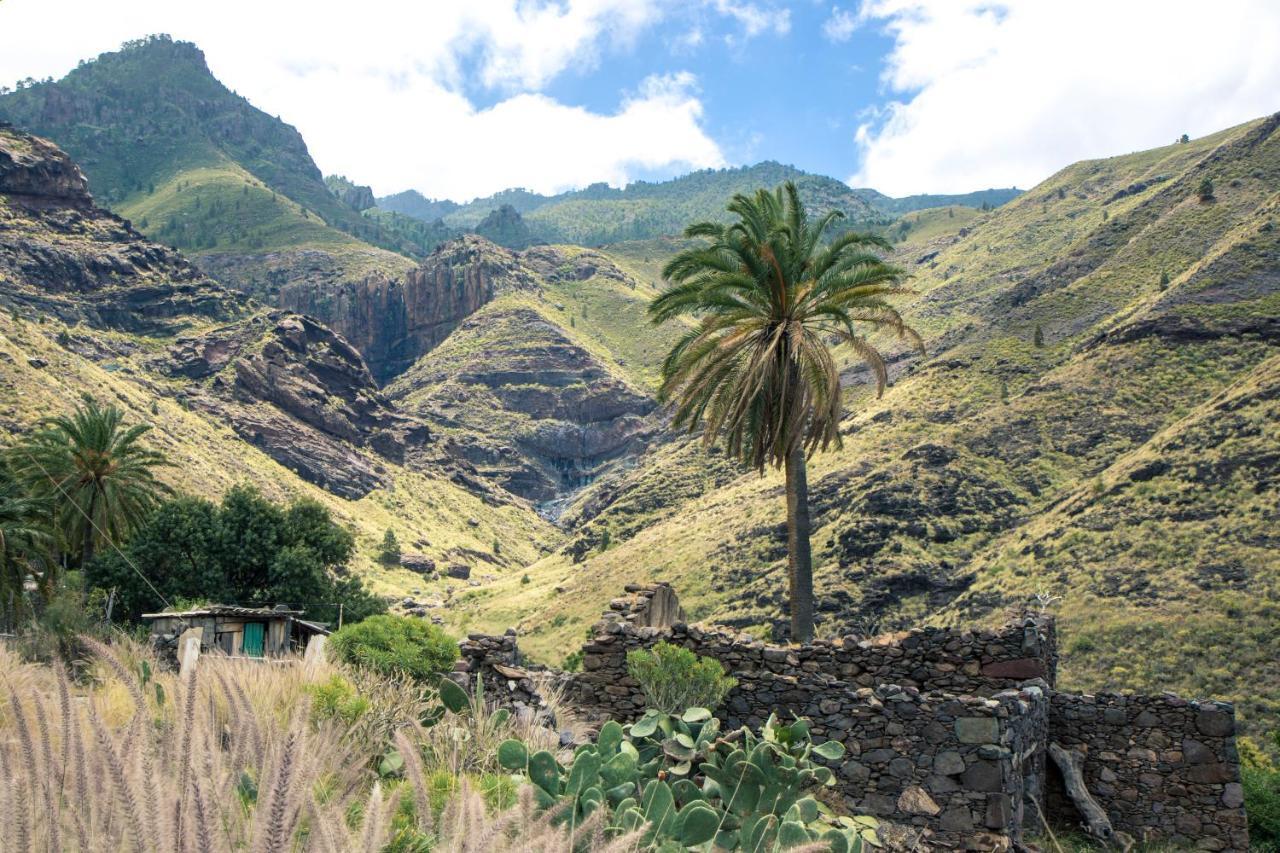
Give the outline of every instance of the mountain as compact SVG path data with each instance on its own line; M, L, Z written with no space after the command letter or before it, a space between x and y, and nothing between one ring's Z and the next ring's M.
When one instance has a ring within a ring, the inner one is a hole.
M475 229L485 217L507 206L522 216L535 240L592 245L679 235L689 222L705 220L727 221L726 203L735 193L750 193L761 187L771 187L794 180L811 212L841 209L851 226L885 226L901 215L926 208L951 206L996 207L1019 195L1020 189L988 190L960 195L921 195L895 199L869 189L852 189L838 180L770 161L751 166L699 171L669 180L654 182L637 181L619 190L602 183L548 197L518 188L460 205L445 201L429 201L413 190L378 199L378 207L426 220L440 219L457 229Z
M890 197L870 188L860 188L853 191L878 210L886 214L901 215L924 209L958 206L980 209L988 209L998 207L1021 195L1023 191L1016 188L1000 189L990 189L961 194L920 194L898 198Z
M409 190L376 199L376 205L383 210L401 214L427 222L438 220L454 212L461 206L457 203L449 200L437 200L427 199L415 190Z
M412 260L394 252L414 253L415 244L339 200L330 192L297 131L226 88L212 76L198 47L155 35L82 64L61 80L37 83L0 97L0 119L55 141L83 167L95 196L152 238L182 250L223 283L268 296L289 280L320 276L335 280L378 270L397 273L412 266Z
M487 215L508 206L522 217L534 238L546 242L591 245L678 235L689 222L707 219L722 221L726 219L725 204L736 193L774 186L793 179L812 210L841 209L852 223L877 222L888 218L841 182L770 161L747 167L703 170L666 181L653 182L637 181L619 190L602 183L549 197L515 188L444 211L443 203L418 204L419 194L409 203L410 192L378 200L378 206L417 216L416 210L441 217L447 225L461 229L475 229Z
M1233 697L1247 722L1280 708L1280 640L1273 629L1280 611L1280 564L1273 531L1280 528L1275 421L1280 291L1280 115L1183 144L1070 166L1004 206L903 246L899 254L919 295L906 314L927 340L926 358L888 342L893 383L881 401L868 395L865 372L851 362L844 371L850 387L842 450L814 456L810 473L820 632L894 630L917 622L998 621L1030 599L1056 611L1065 648L1063 683L1090 689L1170 686L1183 694ZM786 549L781 476L745 473L693 442L657 442L633 464L579 492L561 517L568 537L561 550L527 569L528 582L504 576L484 604L457 614L472 625L518 625L531 652L554 657L623 583L665 578L676 584L693 618L783 631ZM1247 693L1238 686L1241 666L1251 673ZM1198 190L1207 177L1214 191L1208 200Z
M146 441L174 462L161 475L174 488L214 498L236 483L250 482L275 500L307 496L323 502L358 538L357 566L378 592L404 594L425 581L418 573L377 563L377 548L387 528L395 529L406 548L439 565L459 564L474 569L477 576L530 562L560 536L529 504L487 483L469 464L450 454L423 420L402 411L380 391L357 349L312 317L254 307L243 295L225 289L170 248L151 242L122 219L96 205L82 171L51 142L0 125L0 335L0 430L15 436L52 413L65 412L85 393L122 407L129 422L153 425Z

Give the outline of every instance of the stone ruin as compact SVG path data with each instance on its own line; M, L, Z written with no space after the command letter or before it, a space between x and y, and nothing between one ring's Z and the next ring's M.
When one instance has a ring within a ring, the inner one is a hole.
M838 793L851 813L873 815L916 837L925 849L1012 850L1043 826L1082 826L1103 842L1168 842L1213 851L1248 851L1249 845L1236 747L1234 709L1228 703L1186 700L1172 695L1079 694L1056 690L1057 648L1053 619L1031 616L998 630L924 628L876 639L845 638L796 646L774 646L744 634L687 624L671 585L627 586L627 596L612 601L584 647L582 672L562 673L522 663L514 629L499 637L472 633L461 645L458 678L482 678L489 697L518 710L535 710L541 703L537 685L550 678L589 719L633 720L645 710L644 696L626 669L626 653L664 640L719 660L739 682L718 712L727 727L758 726L772 713L809 717L815 740L840 739L846 757L834 764Z

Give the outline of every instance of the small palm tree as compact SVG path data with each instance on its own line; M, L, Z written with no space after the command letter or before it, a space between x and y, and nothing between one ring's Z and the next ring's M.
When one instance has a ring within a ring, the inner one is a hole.
M729 225L707 222L688 226L685 237L708 239L708 244L680 252L666 266L662 275L673 284L653 301L648 311L655 324L688 315L696 325L676 343L664 362L660 397L675 404L674 427L701 428L708 444L723 435L727 451L762 473L766 465L785 467L788 529L791 633L793 641L806 642L813 637L813 599L806 461L810 454L842 443L838 428L842 412L840 373L827 340L847 344L870 368L882 393L888 377L883 357L861 332L885 328L920 344L919 337L885 298L910 292L900 286L903 271L884 262L878 252L888 248L887 242L870 234L846 233L823 244L828 230L843 215L834 210L811 224L792 182L774 191L758 190L754 196L736 195L727 208L738 220Z
M125 426L123 412L115 406L102 407L88 397L72 414L50 418L10 451L11 466L16 477L26 485L32 495L52 501L58 528L68 549L78 547L81 566L90 562L98 546L119 541L140 523L171 489L156 479L154 469L169 464L163 454L142 445L139 440L152 428L148 424Z
M0 612L3 616L0 623L15 627L26 608L26 583L28 575L32 575L43 588L52 579L51 562L47 559L54 540L48 525L48 506L46 502L29 496L4 472L0 470Z

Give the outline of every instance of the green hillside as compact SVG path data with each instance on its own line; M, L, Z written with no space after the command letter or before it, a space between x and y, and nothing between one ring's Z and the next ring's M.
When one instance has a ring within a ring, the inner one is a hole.
M988 190L959 195L921 195L895 199L871 189L852 189L838 180L767 160L752 166L703 170L665 181L636 181L619 190L602 183L550 197L516 188L463 204L431 200L412 190L378 199L378 207L430 222L438 218L456 229L474 230L489 213L509 205L527 222L534 236L542 241L594 245L678 235L689 222L707 220L726 220L725 204L735 193L749 193L760 187L774 187L788 180L796 182L807 205L817 213L836 208L844 212L850 224L885 227L902 215L933 207L977 208L998 206L1017 196L1021 190Z
M919 298L907 312L928 339L928 358L897 360L893 386L881 401L872 401L852 370L844 449L814 458L810 475L820 631L898 629L918 621L997 620L1036 592L1055 598L1067 645L1077 651L1066 677L1089 688L1176 685L1186 693L1236 697L1250 720L1280 708L1280 683L1268 667L1280 654L1274 627L1279 566L1269 530L1275 526L1274 431L1269 425L1280 309L1280 250L1274 224L1280 216L1280 119L1272 117L1186 144L1069 167L943 244L935 256L908 258ZM623 583L663 578L675 581L692 616L758 628L777 623L784 609L785 540L780 476L731 475L696 447L677 444L653 452L621 479L594 484L564 517L575 525L565 549L530 568L531 583L503 589L467 618L477 623L516 621L536 632L530 648L553 659ZM1237 695L1238 683L1193 662L1203 655L1259 662L1258 696ZM1136 654L1150 636L1176 625L1180 641L1164 640L1150 660ZM1183 626L1234 626L1205 632L1209 652ZM1216 197L1204 202L1196 191L1207 175ZM1244 601L1241 578L1257 578Z
M143 232L200 258L206 253L221 256L209 267L228 283L256 290L282 275L278 266L270 276L260 256L280 250L322 252L340 275L356 275L372 267L398 272L409 265L393 252L414 252L418 245L340 202L329 190L296 129L258 110L214 79L196 45L154 35L80 65L61 80L37 83L0 97L0 119L55 141L83 167L97 201L136 221Z
M402 595L423 584L421 575L377 562L377 546L388 528L396 530L407 549L439 562L464 560L483 571L513 571L537 558L560 535L525 503L468 478L419 425L396 414L379 394L359 356L327 329L278 312L257 311L191 266L180 254L152 243L91 202L77 167L49 143L0 127L0 359L0 431L15 436L51 414L66 412L86 394L123 409L129 422L153 425L146 440L174 463L160 474L174 488L213 499L238 483L251 483L272 499L315 498L355 534L359 548L355 565L379 593ZM492 548L499 535L510 537L499 555ZM352 490L335 487L361 478L366 485ZM379 450L389 439L400 452Z

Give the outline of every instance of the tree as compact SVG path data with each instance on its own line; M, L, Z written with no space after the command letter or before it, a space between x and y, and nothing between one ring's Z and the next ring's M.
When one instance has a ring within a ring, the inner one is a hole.
M1044 346L1045 342L1042 325L1038 324L1034 327L1033 339L1033 343L1036 348L1040 348Z
M1201 202L1208 202L1214 200L1214 187L1210 178L1206 176L1201 181L1197 189L1197 196Z
M122 554L103 554L86 568L90 586L117 589L117 614L124 620L136 619L141 613L163 607L165 601L190 600L259 606L290 604L306 610L309 618L336 623L341 603L345 621L354 622L385 610L385 603L368 593L357 578L347 575L347 564L354 552L353 534L334 522L325 506L305 498L283 508L248 487L238 486L228 491L219 505L197 497L181 497L164 503L130 539ZM132 566L142 567L148 579L144 582Z
M388 565L394 565L398 564L401 558L401 548L393 529L388 528L385 533L379 549L379 561Z
M25 584L29 574L33 575L47 596L50 590L55 563L48 558L54 541L48 522L49 508L47 502L27 496L5 471L0 470L0 624L13 629L27 613ZM44 568L42 573L39 568L42 563Z
M727 208L738 219L730 225L704 221L687 227L685 236L710 242L678 253L662 272L672 284L648 307L652 321L660 323L687 316L698 322L676 342L663 364L660 398L675 405L673 427L702 431L707 445L722 437L727 451L763 474L766 465L785 469L789 560L788 573L792 640L803 643L813 637L813 597L806 459L815 452L842 445L838 427L842 412L840 373L827 340L844 343L871 368L881 394L888 380L885 360L860 330L888 329L922 347L920 340L886 298L910 292L900 286L903 271L884 262L878 253L890 247L881 237L849 231L822 245L827 232L843 215L835 210L810 223L794 184L788 183L774 191L758 190L754 196L736 195Z
M42 427L19 442L9 453L13 473L33 496L51 501L66 548L78 548L81 566L91 561L98 546L123 541L172 490L155 478L155 469L170 464L161 452L145 447L140 440L152 428L145 423L126 427L122 410L114 406L101 407L90 397L71 414L45 419Z

